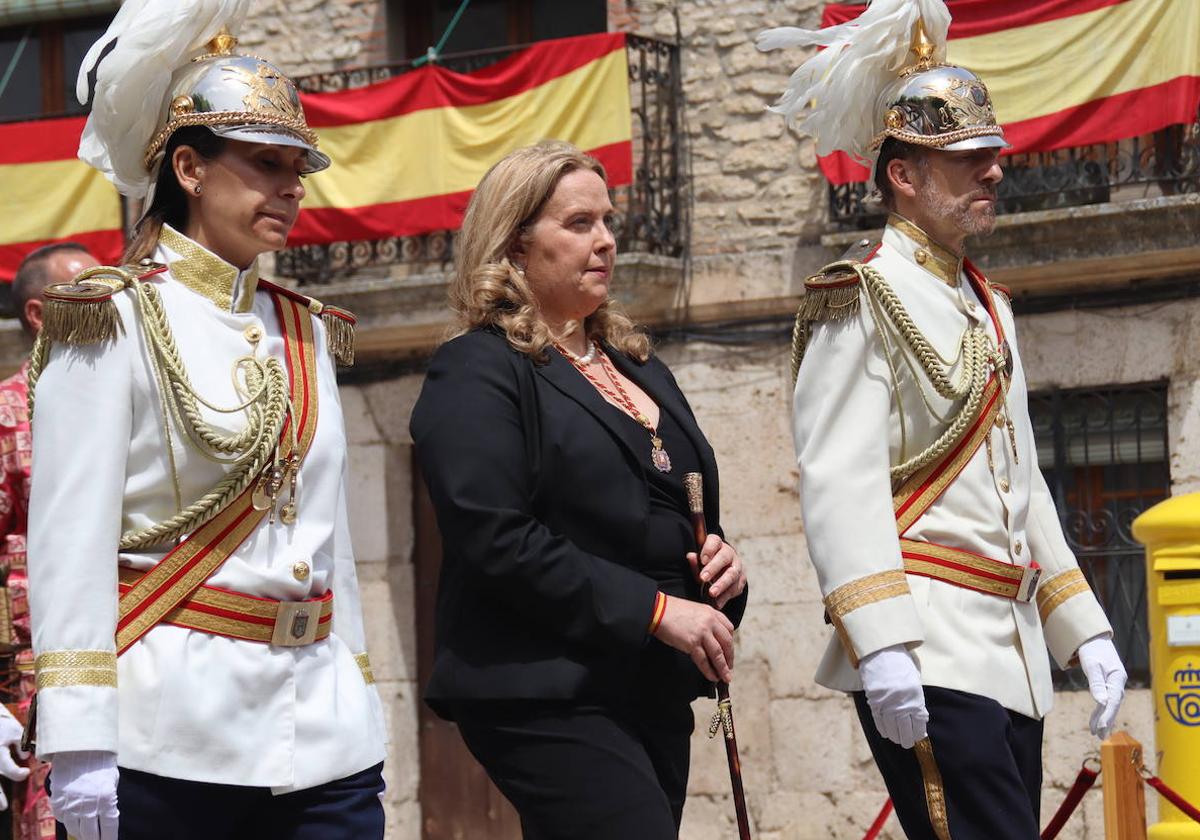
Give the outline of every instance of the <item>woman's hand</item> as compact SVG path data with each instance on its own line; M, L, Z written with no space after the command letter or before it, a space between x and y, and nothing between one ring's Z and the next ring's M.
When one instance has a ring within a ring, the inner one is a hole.
M698 575L702 585L709 584L708 594L714 601L717 609L723 609L729 600L740 595L745 589L747 581L743 562L735 549L716 535L709 533L698 557L695 552L687 553L687 559L694 575Z
M733 643L733 624L725 615L710 606L667 595L666 607L659 625L653 635L666 644L689 655L706 679L713 682L720 681L727 683L731 681L734 658Z

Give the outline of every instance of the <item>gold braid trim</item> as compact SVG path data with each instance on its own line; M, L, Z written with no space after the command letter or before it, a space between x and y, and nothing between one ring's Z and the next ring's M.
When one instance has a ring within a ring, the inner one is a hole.
M908 132L901 129L886 128L874 137L868 147L872 151L880 147L886 139L890 137L902 142L927 148L939 149L964 140L987 136L1004 136L1001 126L974 126L932 136Z
M931 826L938 840L951 840L948 822L948 813L946 804L944 783L934 755L932 741L927 737L916 743L914 747L919 764L923 780L927 807Z
M146 169L151 170L155 158L165 145L170 136L179 128L187 126L249 126L268 125L281 128L295 134L315 149L318 144L317 134L309 128L302 117L286 117L258 111L224 111L214 112L186 113L173 118L155 136L145 151L143 162Z
M362 673L365 683L369 685L376 682L369 660L368 654L365 651L364 653L356 654L354 658Z
M911 594L904 570L896 569L871 574L851 581L837 588L825 597L826 619L834 628L852 665L857 668L858 658L844 624L844 617L853 611L877 602Z
M66 650L43 653L36 658L35 665L37 689L73 686L117 687L116 652L97 650Z
M1040 617L1044 626L1051 613L1069 599L1078 595L1092 592L1091 588L1083 574L1078 568L1072 568L1055 575L1042 582L1037 591L1036 598Z

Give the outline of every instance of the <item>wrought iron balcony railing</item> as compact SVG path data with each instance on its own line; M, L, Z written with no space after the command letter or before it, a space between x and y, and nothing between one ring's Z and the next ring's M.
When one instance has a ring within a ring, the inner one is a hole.
M997 212L1010 213L1052 209L1130 199L1200 192L1200 111L1195 122L1185 125L1174 125L1156 133L1114 143L1068 148L1052 152L1012 155L1001 158L1004 177L998 188ZM829 187L830 220L850 230L882 227L886 215L871 184L860 183Z
M683 158L682 97L679 46L658 40L630 35L627 44L633 126L634 183L614 190L618 250L678 256L687 248L687 169ZM363 270L401 266L412 272L444 269L453 258L455 231L438 231L422 235L291 248L277 254L277 272L311 285L348 278ZM318 74L296 79L302 91L329 92L359 87L388 79L413 68L411 62ZM469 72L494 63L521 48L515 47L444 55L438 63L457 72Z

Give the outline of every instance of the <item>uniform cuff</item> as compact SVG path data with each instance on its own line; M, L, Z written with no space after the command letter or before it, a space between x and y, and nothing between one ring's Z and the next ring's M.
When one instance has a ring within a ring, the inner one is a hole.
M1042 582L1037 591L1037 603L1047 645L1056 662L1063 668L1071 667L1079 646L1089 639L1112 631L1111 625L1079 568L1072 568L1057 574Z
M863 656L892 645L921 643L924 636L905 574L901 569L895 569L877 573L853 580L837 588L824 599L827 619L834 627L852 665L856 667Z

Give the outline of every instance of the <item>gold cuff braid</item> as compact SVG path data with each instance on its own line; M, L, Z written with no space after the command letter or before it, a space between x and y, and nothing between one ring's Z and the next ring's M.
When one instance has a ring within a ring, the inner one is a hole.
M38 689L73 686L117 687L117 660L115 652L98 650L64 650L44 653L35 659L36 683Z
M827 620L834 628L852 665L857 668L858 659L843 620L846 615L860 608L880 601L911 594L905 573L901 568L872 574L852 581L837 588L824 599Z
M1037 591L1036 597L1041 620L1044 625L1051 613L1069 599L1078 595L1092 592L1091 588L1083 574L1078 568L1072 568L1057 574L1042 582Z

